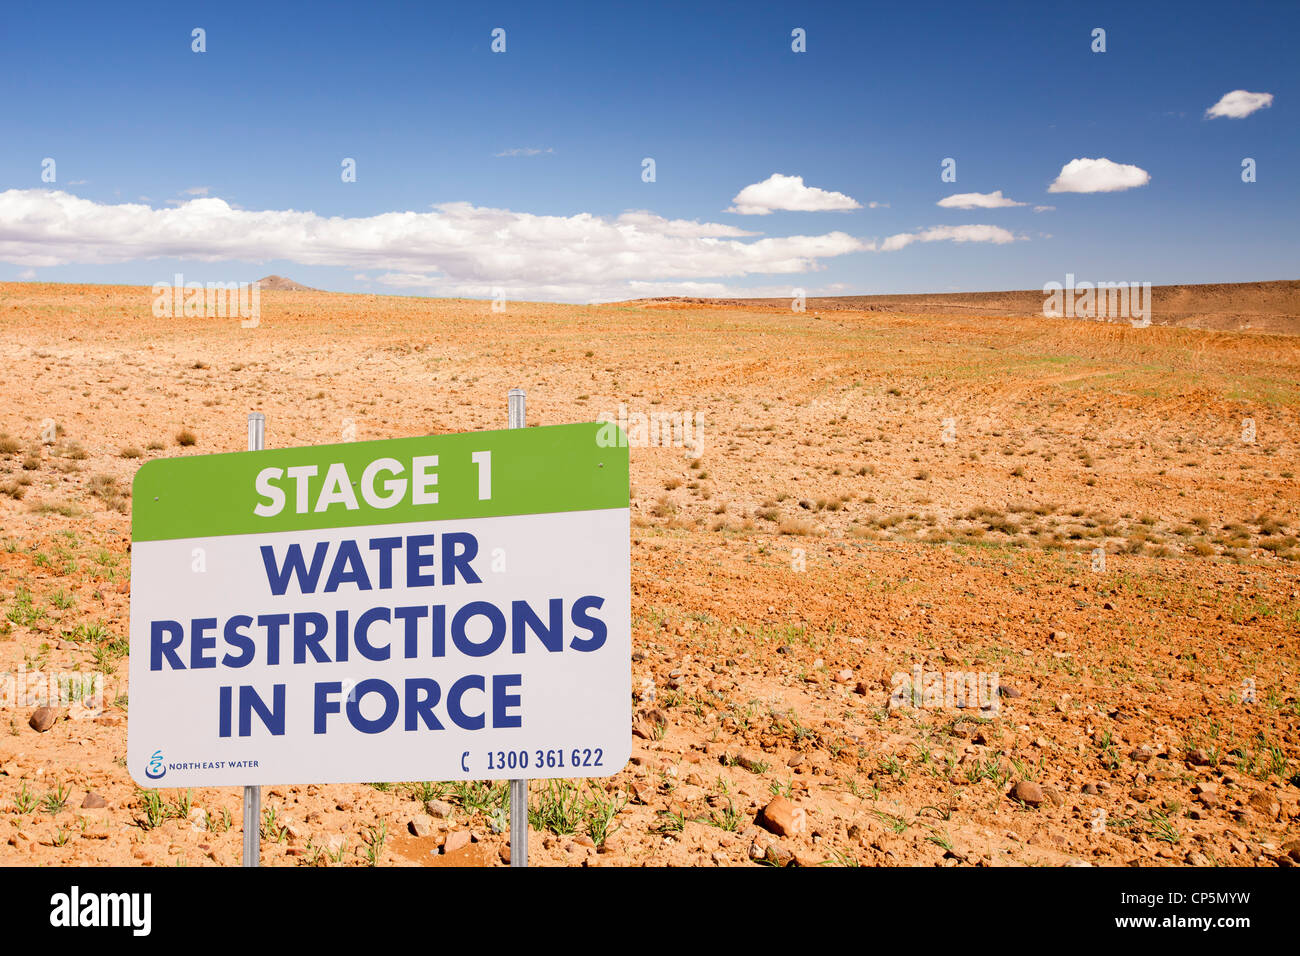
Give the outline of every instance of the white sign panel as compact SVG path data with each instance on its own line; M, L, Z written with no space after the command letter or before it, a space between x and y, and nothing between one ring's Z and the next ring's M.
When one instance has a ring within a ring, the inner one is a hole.
M147 787L601 776L620 771L630 754L630 589L627 451L595 442L596 425L532 429L165 460L143 467L137 480L132 576L128 767L135 780ZM205 490L222 501L213 508L190 507Z

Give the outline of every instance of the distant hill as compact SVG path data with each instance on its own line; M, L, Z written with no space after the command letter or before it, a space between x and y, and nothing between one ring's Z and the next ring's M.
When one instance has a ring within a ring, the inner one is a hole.
M286 277L275 275L269 275L259 280L261 291L320 291L300 284Z
M1151 324L1231 331L1248 331L1300 334L1300 279L1243 283L1152 286ZM808 313L839 311L884 312L917 315L978 315L1016 317L1042 316L1045 296L1041 290L825 297L810 297L805 301ZM790 299L718 299L668 297L633 301L666 308L691 304L790 309ZM1081 274L1078 279L1095 279Z

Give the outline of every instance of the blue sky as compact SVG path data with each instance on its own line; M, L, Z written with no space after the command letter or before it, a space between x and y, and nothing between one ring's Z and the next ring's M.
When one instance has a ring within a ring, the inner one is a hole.
M953 6L933 4L483 4L461 11L425 3L131 4L9 2L0 31L0 278L153 284L181 271L189 281L233 281L275 272L330 290L485 296L500 286L512 298L594 299L663 293L868 293L1038 288L1071 272L1081 279L1170 283L1295 278L1300 254L1300 140L1296 4L1018 4ZM805 186L850 197L858 209L729 213L737 193L776 174L801 177ZM1086 157L1139 168L1150 180L1112 192L1048 192L1066 164ZM1206 118L1206 110L1234 89L1271 95L1270 105L1238 118ZM998 192L1024 205L1002 208L940 208L947 195ZM1257 182L1241 182L1242 158L1256 159ZM356 183L340 180L342 158L356 159ZM506 29L506 52L490 52L493 28ZM957 182L940 181L943 158L955 158ZM793 28L807 31L807 53L791 51ZM1106 29L1106 53L1091 52L1093 28ZM206 30L206 53L191 51L193 28ZM655 182L642 182L642 158L655 159ZM41 181L44 158L56 160L55 182ZM618 218L638 209L654 215L636 222Z

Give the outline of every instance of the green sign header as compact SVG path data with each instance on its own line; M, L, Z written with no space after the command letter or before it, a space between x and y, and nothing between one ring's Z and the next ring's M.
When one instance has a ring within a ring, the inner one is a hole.
M614 427L606 423L588 423L162 459L148 462L137 471L133 487L132 537L138 541L365 526L406 522L629 508L629 455L625 440L609 440Z

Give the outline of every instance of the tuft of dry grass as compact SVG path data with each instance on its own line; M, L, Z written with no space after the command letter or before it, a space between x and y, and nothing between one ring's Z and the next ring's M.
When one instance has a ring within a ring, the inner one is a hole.
M108 507L123 513L127 512L127 502L128 492L119 485L116 478L109 475L98 474L91 477L88 485L88 489L92 495L101 499Z
M25 495L27 486L31 484L31 479L27 475L22 475L17 478L0 484L0 493L8 496L16 500L21 500Z
M777 532L782 535L812 536L818 533L817 525L809 519L791 517L780 521Z

